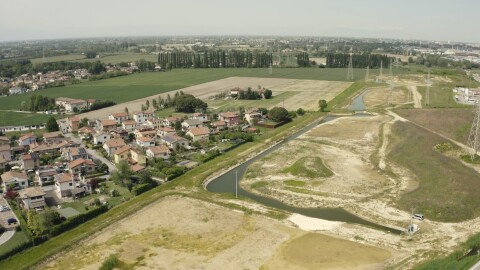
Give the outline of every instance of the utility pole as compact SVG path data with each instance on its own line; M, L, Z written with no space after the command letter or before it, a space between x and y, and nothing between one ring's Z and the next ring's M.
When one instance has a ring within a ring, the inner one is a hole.
M380 70L380 75L379 73L380 81L381 82L383 82L383 61L381 61Z
M350 53L348 69L347 76L347 80L352 80L354 79L353 68L353 62L352 58L353 52L352 46L350 49Z
M425 106L429 106L430 104L430 87L432 83L430 77L430 69L428 72L428 76L426 82L426 87L425 102Z
M480 100L477 100L475 107L475 114L474 118L470 132L467 144L467 146L471 148L470 152L471 160L474 161L474 160L477 155L477 153L480 148L480 144L479 140L480 134Z
M369 78L369 66L367 66L366 71L365 82L368 82Z

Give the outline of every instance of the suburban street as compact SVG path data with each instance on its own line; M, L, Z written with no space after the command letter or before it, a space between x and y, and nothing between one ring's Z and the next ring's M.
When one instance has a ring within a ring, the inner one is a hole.
M66 133L68 134L64 134L64 136L69 138L73 141L80 144L86 149L87 153L95 159L97 159L104 163L108 166L110 174L117 170L115 165L110 161L105 158L100 154L96 151L92 149L87 148L81 139L75 136L71 133Z

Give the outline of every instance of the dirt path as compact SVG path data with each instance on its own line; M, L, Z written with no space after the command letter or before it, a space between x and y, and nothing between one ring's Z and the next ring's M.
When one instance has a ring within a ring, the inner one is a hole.
M421 103L422 98L421 94L418 92L417 87L416 85L409 85L408 87L409 91L411 91L413 99L414 104L414 108L422 108L422 101Z

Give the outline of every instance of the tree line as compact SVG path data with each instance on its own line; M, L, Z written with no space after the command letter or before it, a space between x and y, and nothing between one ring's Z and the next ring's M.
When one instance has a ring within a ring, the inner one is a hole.
M254 52L249 50L245 51L231 50L232 51L216 50L208 50L204 52L164 52L159 54L158 58L158 62L162 67L167 69L174 68L221 68L244 67L252 68L269 67L272 62L272 54L265 52Z
M353 68L364 68L368 67L373 68L379 68L383 62L383 67L388 67L391 62L395 60L395 58L389 57L386 55L364 53L360 54L352 54L352 64ZM326 58L326 68L347 68L349 64L350 54L348 53L327 53Z
M18 60L16 61L4 61L0 62L0 77L7 77L11 78L19 76L26 73L35 74L40 72L42 73L46 73L50 71L60 70L67 71L65 70L83 69L87 69L91 73L98 74L105 71L105 66L100 61L88 62L68 62L64 61L44 63L33 64L30 60Z

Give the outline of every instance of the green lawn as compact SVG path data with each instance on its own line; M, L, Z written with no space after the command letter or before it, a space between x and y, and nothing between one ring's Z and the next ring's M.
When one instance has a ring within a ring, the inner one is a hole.
M20 232L15 232L14 236L12 238L2 245L0 245L0 255L2 255L16 247L24 243L28 242L28 236L22 231L18 231Z
M31 125L36 125L46 123L48 119L52 116L56 118L62 118L66 115L50 115L34 113L26 113L16 112L4 111L0 111L0 126L8 126Z
M318 157L302 157L290 166L282 170L282 173L288 173L295 176L305 177L309 178L328 177L332 176L333 172L324 165L322 160Z

